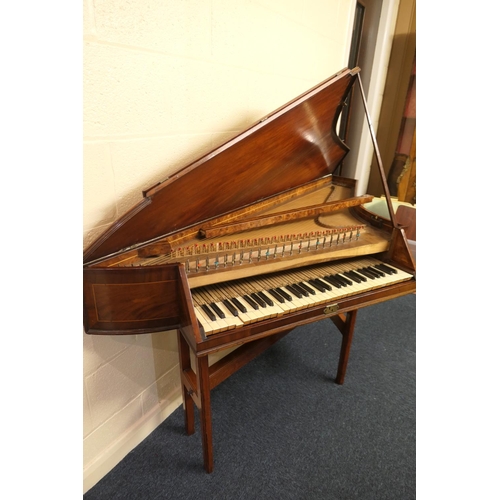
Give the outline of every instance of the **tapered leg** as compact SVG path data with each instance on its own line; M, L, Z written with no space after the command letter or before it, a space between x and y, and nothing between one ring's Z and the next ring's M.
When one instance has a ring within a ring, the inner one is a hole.
M342 342L336 379L336 383L340 385L343 384L348 362L349 356L354 330L356 320L357 310L353 310L347 314L343 325L340 329L342 336Z
M181 379L182 387L182 391L184 407L185 428L188 435L194 434L194 402L188 390ZM179 362L180 366L181 378L184 371L190 369L191 365L189 347L187 343L180 332L180 331L177 332L178 338Z
M204 356L197 359L197 382L200 392L200 418L202 439L204 462L205 471L209 473L213 471L213 458L212 435L211 404L210 406L210 386L209 373L208 356Z
M194 421L194 404L193 400L191 396L185 387L183 387L184 408L185 426L186 432L189 436L195 432Z

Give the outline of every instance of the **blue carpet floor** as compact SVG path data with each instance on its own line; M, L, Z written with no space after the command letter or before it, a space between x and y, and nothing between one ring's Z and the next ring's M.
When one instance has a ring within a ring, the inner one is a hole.
M195 435L185 436L182 407L178 409L84 496L84 500L229 499L392 500L408 500L416 498L416 393L416 295L409 295L359 311L345 382L341 387L334 383L340 346L340 335L329 319L296 329L212 391L214 473L208 474L204 472L198 416Z

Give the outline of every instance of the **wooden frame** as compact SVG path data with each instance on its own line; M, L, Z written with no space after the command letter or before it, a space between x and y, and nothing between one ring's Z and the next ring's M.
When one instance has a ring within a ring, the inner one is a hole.
M346 68L267 116L233 139L144 192L143 200L118 220L84 252L84 328L87 333L97 335L120 335L141 334L176 329L178 334L180 373L187 434L194 434L194 407L199 408L205 471L212 472L214 465L210 395L213 388L298 326L329 318L342 334L336 382L342 384L345 376L357 313L360 308L415 292L415 265L403 230L396 222L373 127L369 117L358 68ZM195 303L198 288L240 279L285 271L288 277L297 268L320 266L327 261L362 262L364 256L371 256L381 264L398 267L403 273L387 272L396 279L354 289L347 293L331 294L280 314L239 323L237 328L231 322L213 330ZM345 100L357 78L388 204L389 220L375 219L361 207L371 196L353 196L356 181L331 175L350 149L336 134L336 125ZM287 227L276 241L282 243L281 255L276 242L273 257L261 259L261 247L255 260L252 247L264 244L239 242L203 252L205 264L200 266L198 242L210 232L244 234L247 228L262 230L262 225ZM301 227L294 226L301 235L298 251L293 255L294 235L288 236L292 222L315 217L332 210L342 214L333 228L337 235L336 243L331 232L329 246L324 235L320 246L320 230L303 237ZM331 182L337 191L335 200L305 203L283 209L285 200L297 203ZM229 266L219 260L219 252L239 247L239 262L234 252ZM208 361L209 355L230 348L234 350L211 367ZM366 220L365 234L360 241L355 233L361 220ZM270 207L281 207L270 215L265 213ZM302 240L307 243L302 253Z
M344 384L358 309L411 293L416 291L416 283L414 279L402 282L380 289L341 299L338 303L328 307L322 305L290 314L279 321L267 321L204 338L198 323L194 318L190 293L184 270L179 268L181 280L181 311L183 327L178 329L179 362L185 420L186 433L190 435L195 432L194 421L194 406L198 407L200 418L204 468L209 474L214 469L214 456L212 440L212 424L210 394L211 390L286 335L296 327L329 317L342 335L342 340L335 383ZM209 367L208 355L232 347L236 349L214 364Z
M203 461L206 472L211 473L214 467L214 458L212 438L212 427L210 391L226 379L290 332L293 328L270 336L264 337L249 343L244 344L211 366L208 361L208 353L202 353L196 357L196 372L192 368L189 344L181 329L177 333L179 353L179 359L186 432L190 436L195 432L194 411L194 405L198 408L200 415L201 434L203 451ZM350 349L354 331L357 309L347 313L331 317L332 322L336 325L342 335L342 341L337 371L336 384L343 384L347 367Z

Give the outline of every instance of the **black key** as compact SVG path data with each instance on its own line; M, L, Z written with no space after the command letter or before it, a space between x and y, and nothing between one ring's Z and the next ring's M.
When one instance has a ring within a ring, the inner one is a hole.
M380 276L380 274L376 272L371 268L368 266L364 268L365 271L369 273L375 278L379 278Z
M276 290L272 289L270 289L266 291L275 298L278 302L283 303L285 302L285 300L283 296Z
M290 285L286 285L285 288L291 292L292 294L298 298L302 298L302 293L301 293L294 288Z
M300 285L310 294L315 295L315 293L314 289L310 287L304 282L300 282Z
M309 283L312 285L311 281L309 280L307 283L303 281L300 282L300 283L304 289L305 288L311 295L315 295L317 293L314 291L315 290L306 284Z
M231 298L233 299L230 299L233 304L241 311L239 312L246 313L247 311L247 310L245 306L235 298Z
M356 282L356 283L360 283L362 281L351 271L347 271L343 273L348 278Z
M315 280L323 287L327 290L330 291L332 288L327 282L322 280L318 278Z
M368 281L366 280L368 279L364 276L355 272L356 271L349 271L349 277L351 277L351 278L359 283Z
M307 297L309 296L309 292L298 283L296 283L291 285L297 292L302 294L303 296Z
M267 305L272 306L274 305L272 301L267 295L262 292L257 292L258 296L262 298L267 304Z
M337 288L342 288L343 284L342 284L336 280L335 279L332 275L327 275L329 276L324 276L323 279Z
M348 285L347 284L344 280L342 280L337 276L339 275L330 275L330 277L333 281L334 280L342 286L340 287L344 287Z
M343 274L338 274L338 277L342 280L348 285L350 286L354 283Z
M380 277L386 276L385 275L385 273L375 268L375 267L370 266L367 268L376 274Z
M225 315L221 309L214 303L210 303L210 306L215 313L220 317L218 318L224 319L225 317Z
M250 294L253 300L258 303L258 305L264 308L266 307L266 303L259 297L257 293L252 293Z
M247 295L244 295L243 298L254 310L258 310L259 308L258 304L251 298Z
M326 290L317 283L313 279L309 280L309 283L319 291L322 293Z
M396 269L382 263L381 263L374 266L389 274L397 274L397 270Z
M284 290L278 287L273 290L275 291L281 295L284 299L288 301L292 301L292 296L290 295Z
M223 303L233 315L234 316L238 316L238 311L228 299L224 299L223 302Z
M362 274L365 276L370 279L375 279L378 277L365 268L360 268L362 269L358 269L355 271Z
M335 276L334 274L334 278L338 280L343 286L348 286L349 284L353 284L341 275L340 274L336 274Z
M210 308L205 304L204 303L201 307L203 310L209 317L212 321L216 321L216 316Z

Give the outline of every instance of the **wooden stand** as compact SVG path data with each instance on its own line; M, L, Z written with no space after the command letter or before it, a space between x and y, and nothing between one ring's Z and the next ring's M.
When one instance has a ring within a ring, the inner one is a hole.
M212 440L212 427L210 397L210 391L235 372L290 332L292 328L244 344L214 364L209 367L208 358L208 353L202 353L195 354L195 372L191 362L191 351L188 343L181 330L178 330L179 361L184 409L186 434L191 435L195 432L194 419L194 405L196 405L200 413L201 432L203 452L204 467L207 473L212 473L214 464ZM342 335L342 341L336 379L336 384L343 384L353 336L357 310L353 310L345 314L339 314L330 318Z

